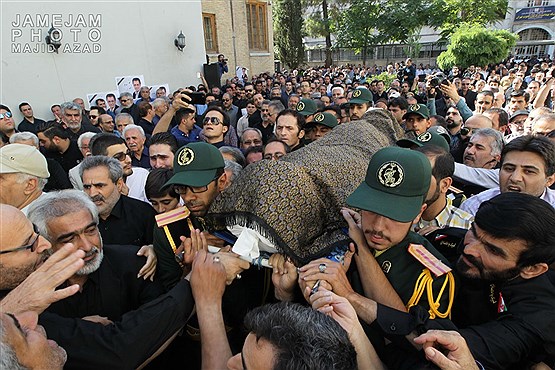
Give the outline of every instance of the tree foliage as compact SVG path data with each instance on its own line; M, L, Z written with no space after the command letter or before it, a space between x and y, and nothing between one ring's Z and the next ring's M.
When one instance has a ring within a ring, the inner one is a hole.
M482 26L476 25L463 24L454 31L450 38L450 44L447 50L440 55L437 60L439 67L445 70L450 68L454 65L465 68L471 65L475 65L484 66L491 63L497 63L503 60L509 55L510 49L516 45L517 35L505 30L490 30Z
M429 26L440 29L443 36L447 37L451 34L462 24L474 24L484 26L504 19L508 9L508 0L434 0L432 6L434 17L430 18Z
M279 59L290 68L297 68L304 63L304 47L302 37L302 32L303 18L301 17L302 11L301 3L296 0L275 0L273 6L274 41Z
M370 46L397 42L404 43L411 40L429 20L432 8L429 1L419 0L408 1L404 0L392 0L386 1L373 0L352 2L350 6L340 11L336 20L334 29L337 36L337 42L338 46L354 49L356 53L362 53L364 61Z

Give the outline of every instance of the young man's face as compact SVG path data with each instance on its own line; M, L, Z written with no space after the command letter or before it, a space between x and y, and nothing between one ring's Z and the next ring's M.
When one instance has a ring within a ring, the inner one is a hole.
M485 111L491 108L493 104L493 97L486 95L482 94L478 94L475 103L476 113L477 111L480 115L481 114Z
M406 117L405 123L406 122L407 130L413 130L417 136L418 135L424 133L428 129L430 125L429 120L417 114L411 114Z
M526 193L534 196L539 197L545 192L546 188L552 185L555 180L555 174L550 175L546 175L545 161L540 155L533 152L523 151L512 151L505 154L499 174L500 189L501 193L510 191Z
M378 251L383 251L400 243L405 238L409 231L412 224L412 222L405 223L399 222L373 212L362 210L361 213L362 220L361 221L362 230L368 245L371 248Z
M112 110L115 109L116 104L116 100L115 97L109 96L108 98L107 96L107 101L108 105Z
M153 169L161 168L165 168L172 169L173 167L174 154L171 150L170 145L159 143L161 144L152 144L149 148L150 164Z
M141 86L141 82L138 80L133 80L133 85L135 92L138 92L139 91Z
M299 130L298 124L296 118L290 115L284 115L279 118L277 122L276 131L276 136L278 139L283 141L292 148L297 146L304 135L304 130Z
M167 194L165 196L159 197L152 197L148 199L158 214L170 211L178 207L179 205L179 198L175 198Z
M390 112L395 118L398 123L400 123L404 120L402 118L406 112L407 111L400 108L401 107L391 105L388 109Z

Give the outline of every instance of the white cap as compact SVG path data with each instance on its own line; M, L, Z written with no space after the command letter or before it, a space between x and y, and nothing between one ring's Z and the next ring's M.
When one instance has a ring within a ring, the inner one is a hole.
M50 174L49 173L46 159L41 152L34 147L34 146L16 143L12 143L0 148L0 174L11 173L23 173L35 176L41 178L49 178Z

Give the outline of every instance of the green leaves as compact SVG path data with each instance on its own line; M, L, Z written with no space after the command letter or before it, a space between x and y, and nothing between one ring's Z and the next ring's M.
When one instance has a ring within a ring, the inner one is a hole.
M505 30L489 30L482 26L469 24L463 24L454 31L450 38L451 42L446 52L439 55L437 62L441 69L449 69L454 65L465 68L471 65L475 65L484 66L490 63L498 63L507 57L512 47L516 45L517 35Z
M302 37L302 28L303 20L301 16L302 12L301 2L294 0L275 0L273 6L274 43L278 57L282 62L291 68L298 68L304 61L304 49Z

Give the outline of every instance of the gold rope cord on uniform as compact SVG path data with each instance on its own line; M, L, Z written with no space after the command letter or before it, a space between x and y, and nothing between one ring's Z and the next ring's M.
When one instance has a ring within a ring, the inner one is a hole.
M430 318L434 319L435 317L443 318L450 317L452 305L453 304L455 289L455 283L454 278L451 272L448 272L443 283L436 300L434 300L433 293L433 279L430 270L426 268L421 273L417 280L413 294L406 306L409 309L418 304L425 290L430 308L429 310ZM449 283L449 297L448 306L445 312L441 313L439 310L441 298L447 285Z
M175 243L167 225L165 225L164 224L163 229L167 238L174 253L175 254L177 248L176 247Z

